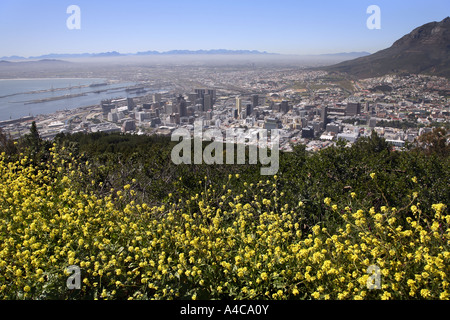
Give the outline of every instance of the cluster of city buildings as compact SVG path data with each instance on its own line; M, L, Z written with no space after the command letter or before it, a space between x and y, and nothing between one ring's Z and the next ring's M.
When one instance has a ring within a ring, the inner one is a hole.
M61 111L53 115L7 122L0 124L3 128L17 136L25 132L31 121L37 120L38 128L44 138L51 139L59 133L94 132L120 132L124 133L170 135L176 129L182 127L193 130L195 121L202 121L203 128L216 128L224 132L229 128L260 129L280 129L280 150L290 151L293 145L305 144L308 150L314 151L333 145L339 138L353 144L361 137L368 136L374 130L397 148L403 148L407 142L412 142L421 134L431 130L430 124L447 124L450 117L449 102L450 88L447 82L435 77L425 76L395 77L396 76L354 82L355 91L350 94L336 84L325 82L321 79L303 88L295 88L284 86L270 92L266 90L234 93L220 88L197 88L184 93L174 92L161 92L137 98L127 98L101 101L99 105L72 110ZM403 123L415 124L408 126L400 126Z

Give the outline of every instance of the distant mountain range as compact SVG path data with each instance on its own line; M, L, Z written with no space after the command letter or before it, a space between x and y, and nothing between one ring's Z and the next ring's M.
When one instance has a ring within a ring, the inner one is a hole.
M448 17L439 22L431 22L417 28L397 41L389 48L377 52L373 54L322 68L323 70L341 72L350 74L360 78L367 78L381 76L388 74L404 74L408 73L413 74L430 74L439 76L450 77L450 17Z
M92 53L70 54L72 53L64 54L49 54L38 56L34 56L27 58L21 56L17 56L1 57L0 60L26 60L49 59L56 59L79 58L102 57L136 56L157 55L189 55L200 54L215 55L219 54L226 55L242 55L246 54L259 55L274 55L277 53L269 53L265 51L261 52L256 50L237 50L217 49L212 50L174 50L162 52L156 51L149 51L134 53L120 53L116 51L100 53Z
M71 62L62 60L54 59L50 59L30 60L25 60L21 59L24 61L19 61L13 62L5 60L0 60L0 65L5 66L9 66L13 67L18 65L37 66L46 64L51 65L65 65L72 64Z
M252 50L236 50L218 49L214 49L212 50L193 50L195 51L187 50L173 50L165 52L151 51L139 52L135 55L179 55L202 54L227 54L225 55L232 54L259 54L257 55L264 54L270 54L272 55L277 53L269 53L265 51L261 52L262 51Z
M16 61L37 60L47 59L45 60L58 59L83 58L104 57L136 56L146 56L169 55L272 55L281 56L281 54L275 53L269 53L265 51L249 50L237 50L216 49L212 50L174 50L162 52L156 51L149 51L133 53L120 53L116 51L100 53L62 54L48 54L39 56L35 56L27 58L15 55L7 57L1 57L0 60ZM368 52L343 52L341 53L309 55L303 55L303 57L333 58L337 58L345 60L366 56L371 54ZM302 58L302 55L298 56Z

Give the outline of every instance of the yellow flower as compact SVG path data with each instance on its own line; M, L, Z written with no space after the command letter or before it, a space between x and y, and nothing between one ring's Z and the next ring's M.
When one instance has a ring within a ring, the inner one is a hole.
M383 300L388 300L392 297L391 293L388 292L384 292L381 298Z
M331 202L331 199L328 197L324 199L324 203L329 206L330 206Z
M446 206L445 204L441 203L437 204L433 204L431 208L435 210L437 214L440 214L445 210Z
M427 289L422 289L420 292L421 296L424 298L429 298L431 295L430 291Z
M372 179L375 179L376 175L376 173L371 173L370 176Z
M320 228L321 227L317 225L313 227L312 230L315 235L319 234Z

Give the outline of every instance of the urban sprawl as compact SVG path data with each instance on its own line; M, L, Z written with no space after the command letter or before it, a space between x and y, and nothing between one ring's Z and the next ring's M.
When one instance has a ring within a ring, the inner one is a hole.
M224 132L229 129L280 129L280 151L291 151L294 145L304 144L309 151L316 151L333 145L340 139L353 143L361 137L368 136L374 130L399 150L422 134L431 131L433 127L447 125L450 117L450 83L444 78L423 75L387 76L356 81L338 77L322 71L308 71L286 68L281 70L263 72L262 70L229 70L225 72L206 72L198 77L197 82L183 82L183 76L168 84L169 90L155 90L149 94L145 94L158 81L145 79L145 73L132 80L138 80L141 85L135 88L129 88L129 92L142 92L142 96L132 98L122 97L115 99L100 101L98 105L69 110L62 110L53 114L33 116L0 122L1 128L15 138L27 133L34 120L43 139L53 139L58 133L97 132L116 132L153 135L171 135L175 129L182 127L193 131L195 122L202 121L203 128L217 128Z

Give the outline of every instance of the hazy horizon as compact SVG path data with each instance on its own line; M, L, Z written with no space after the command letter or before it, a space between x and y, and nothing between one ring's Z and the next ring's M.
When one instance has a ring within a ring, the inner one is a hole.
M172 55L169 54L165 55L132 55L101 57L77 57L59 58L15 60L1 60L11 62L2 68L3 72L18 70L27 70L31 73L35 69L39 71L45 63L45 68L49 71L62 68L67 72L77 66L83 67L87 67L91 66L97 68L116 66L119 67L131 66L184 65L214 66L233 65L246 65L265 66L272 65L304 67L305 68L329 65L356 58L354 56L348 55L290 55L286 54L272 55L244 54L200 54ZM73 62L74 66L70 67Z
M82 53L60 52L53 52L35 56L29 56L25 57L20 55L0 56L0 59L13 58L10 60L20 60L24 59L29 60L38 60L56 56L62 59L76 59L93 58L95 59L121 57L149 57L153 56L157 57L168 56L184 56L182 55L191 56L199 55L216 56L242 56L246 55L251 56L269 56L292 57L314 57L327 56L348 55L371 54L376 52L361 51L339 52L309 54L287 53L265 52L249 49L239 49L235 50L221 49L211 49L207 50L201 49L195 50L175 49L168 51L162 51L157 53L133 52L127 52L127 53L115 51L103 52L86 52ZM230 53L211 53L211 51L218 51L220 50L226 50ZM109 54L111 53L117 53L120 55L100 56L103 54ZM173 53L176 51L190 51L186 54L182 53ZM206 51L203 53L198 53L201 51ZM237 51L246 51L241 53ZM254 53L250 51L258 51Z

